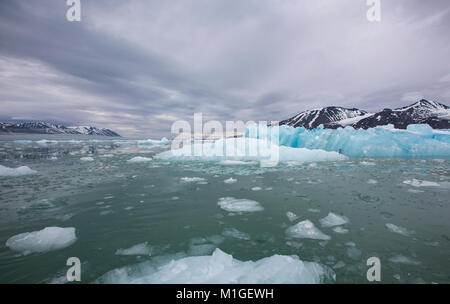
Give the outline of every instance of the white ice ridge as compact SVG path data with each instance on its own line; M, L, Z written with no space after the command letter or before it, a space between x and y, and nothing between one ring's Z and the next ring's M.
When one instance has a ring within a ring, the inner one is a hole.
M43 230L19 234L12 237L7 240L6 245L8 247L12 250L23 254L38 253L43 253L68 247L73 244L76 240L75 228L48 227Z
M156 158L167 160L192 161L213 161L218 162L222 165L254 165L256 161L275 161L284 162L291 161L306 162L333 161L346 160L347 157L336 152L330 152L316 149L312 150L308 149L279 146L270 141L252 138L222 138L213 142L208 142L189 144L185 144L182 148L169 150L158 154Z
M119 284L184 284L188 283L193 284L307 284L327 283L336 281L335 272L326 266L317 263L301 261L298 256L291 256L275 255L256 261L240 261L216 248L212 255L206 256L185 257L173 260L161 266L149 263L145 263L113 270L100 277L96 282L100 283Z
M407 180L402 183L410 185L414 187L438 187L441 185L435 182L427 181L423 181L415 179L411 179L413 180Z
M314 239L319 240L329 240L332 238L331 237L323 233L317 228L315 226L312 222L308 220L305 220L293 226L288 228L286 231L286 233L289 237L298 238Z
M325 228L343 225L348 223L349 222L348 218L344 216L340 216L333 213L329 213L325 218L320 219L320 223L322 227L327 227Z
M356 130L352 127L341 128L336 130L329 129L325 129L321 127L311 130L303 128L295 128L288 126L277 126L271 127L253 124L248 126L245 137L259 139L268 139L272 141L278 141L280 146L297 148L318 149L326 151L335 151L351 157L392 158L434 157L448 159L450 158L450 132L441 130L433 130L429 125L409 125L406 130L394 129L392 125L367 129Z
M160 140L146 139L148 140L139 140L138 143L140 145L167 145L169 142L169 140L165 137Z
M223 197L225 198L220 198L218 204L222 209L231 212L252 212L263 211L264 209L260 204L260 203L252 200L244 199L238 199L231 197Z
M118 249L115 254L118 255L151 255L152 249L151 245L150 247L147 241L133 246L127 249Z
M150 158L138 156L136 157L135 157L127 161L129 163L140 163L152 161L152 158Z
M11 168L0 165L0 177L4 177L7 176L7 177L11 176L11 177L27 175L34 174L38 173L36 172L38 171L33 170L26 166L22 166L17 168Z
M205 182L206 180L206 179L199 177L184 177L180 179L182 181L180 182L186 183Z

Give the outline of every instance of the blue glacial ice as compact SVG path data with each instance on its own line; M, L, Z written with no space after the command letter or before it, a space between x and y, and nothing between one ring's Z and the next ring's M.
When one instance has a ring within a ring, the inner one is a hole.
M366 130L356 130L352 127L348 127L335 130L329 129L325 129L320 126L316 129L310 130L303 128L295 128L288 126L279 126L269 127L261 125L253 124L247 127L245 137L249 138L268 139L274 141L280 140L278 145L295 148L320 149L318 150L339 152L350 157L391 158L441 158L450 159L450 130L434 130L427 125L409 125L406 130L394 129L392 125L373 128Z

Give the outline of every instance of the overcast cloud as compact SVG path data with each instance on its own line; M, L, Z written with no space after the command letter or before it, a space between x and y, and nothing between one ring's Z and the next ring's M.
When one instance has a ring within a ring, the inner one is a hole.
M48 120L71 124L90 124L113 129L124 135L156 136L169 135L172 122L178 119L191 120L194 112L202 112L205 119L230 120L278 120L288 118L303 110L332 105L361 108L372 112L387 107L403 106L424 97L448 104L450 100L450 2L446 0L382 0L382 22L369 23L366 18L366 0L172 0L82 0L82 22L67 22L65 0L1 0L0 8L0 120Z

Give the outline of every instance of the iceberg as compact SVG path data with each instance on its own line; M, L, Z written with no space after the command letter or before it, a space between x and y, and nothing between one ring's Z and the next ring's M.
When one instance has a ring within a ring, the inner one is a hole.
M409 125L406 130L396 129L391 125L373 128L366 130L360 129L356 130L352 127L341 128L336 130L330 129L325 129L321 126L312 130L308 130L302 127L298 128L287 126L268 126L252 124L247 127L245 135L246 138L262 139L267 139L278 142L280 146L296 148L317 149L324 151L330 151L339 152L349 157L366 158L439 158L450 159L450 130L433 130L429 125Z
M48 227L43 230L19 234L12 237L7 240L6 245L8 247L12 250L26 255L32 253L43 253L68 247L73 244L76 240L75 228Z
M34 170L33 170L26 166L22 166L17 168L11 168L0 165L0 177L13 177L26 175L35 174L38 172Z
M276 143L266 139L246 138L222 138L212 142L208 142L189 144L185 144L182 148L165 151L156 155L156 158L166 160L195 161L215 161L222 165L253 165L258 164L254 161L281 162L295 161L300 162L309 162L332 161L346 160L347 157L334 151L330 152L318 149L309 149L297 147L278 146Z
M300 284L311 284L335 282L336 278L335 272L326 266L313 262L304 262L297 256L275 255L255 261L242 261L235 259L230 255L217 248L210 256L193 256L174 259L162 265L148 262L113 270L100 277L95 283L122 284L126 283L135 284L183 284L187 282L193 284Z

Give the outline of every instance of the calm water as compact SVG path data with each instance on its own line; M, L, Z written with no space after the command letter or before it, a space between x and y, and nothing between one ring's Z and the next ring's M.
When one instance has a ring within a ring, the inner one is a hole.
M450 160L377 160L369 159L307 164L283 164L275 168L261 168L257 165L245 166L222 166L215 163L154 161L143 163L127 163L134 156L150 157L167 148L159 146L139 146L134 143L117 140L97 141L82 141L47 143L0 141L0 165L8 167L28 166L38 174L15 177L0 177L0 283L41 283L64 282L67 258L74 256L82 260L82 282L91 283L109 271L160 257L209 255L215 246L241 261L256 260L277 254L298 256L305 261L314 261L334 269L337 283L366 283L367 259L374 256L381 259L382 283L450 283ZM7 239L21 233L35 231L51 226L76 228L77 241L69 247L51 252L21 255L5 246ZM288 238L285 232L287 228L302 220L310 220L324 233L332 237L329 241ZM217 203L222 196L258 201L265 211L240 214L233 214L221 209ZM330 228L321 227L319 223L330 212L346 216L350 222L343 226L348 233L336 233ZM152 247L151 256L138 255L124 256L115 254L118 249L125 249L146 242ZM239 239L225 232L234 228L245 233L246 237ZM394 224L408 233L396 233L388 229L386 224ZM299 218L292 223L286 215L287 211L295 213ZM183 177L196 177L205 179L194 182L183 182ZM416 183L403 183L414 180L433 182L433 186ZM88 156L93 157L94 161L85 163L79 159ZM238 181L232 184L223 183L231 177ZM198 241L210 237L220 242ZM205 242L210 246L193 246Z

